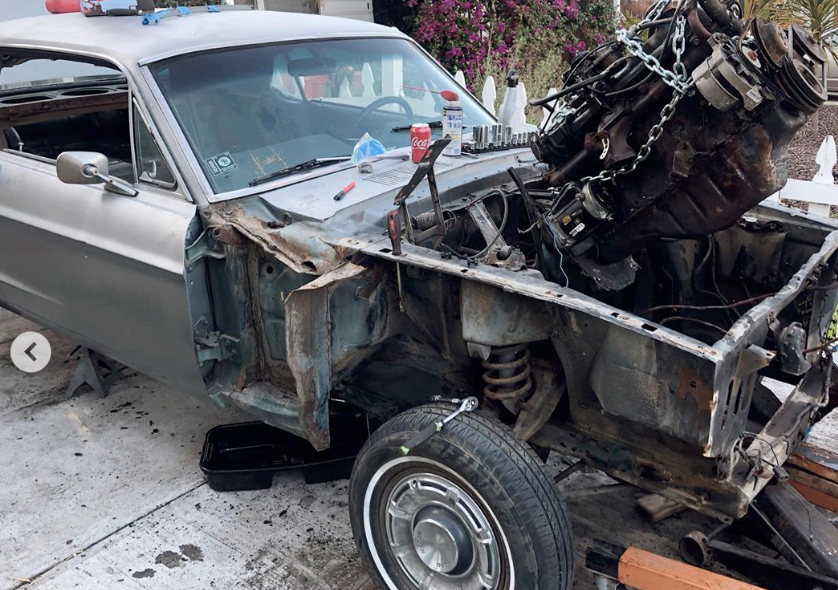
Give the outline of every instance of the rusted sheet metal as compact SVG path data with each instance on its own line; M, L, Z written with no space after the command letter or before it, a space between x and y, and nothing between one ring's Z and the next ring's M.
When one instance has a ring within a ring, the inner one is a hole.
M764 341L772 322L781 311L803 293L824 263L838 251L838 230L828 235L819 251L811 257L777 294L760 302L741 317L731 328L723 338L712 346L722 360L714 386L713 408L724 408L741 395L747 396L747 403L753 390L752 384L735 382L737 370L742 356L754 344L760 344ZM714 457L724 453L730 442L726 431L742 425L748 416L742 414L736 418L736 424L729 424L727 411L713 412L710 434L704 453L706 457ZM810 342L820 337L821 329L809 334ZM826 291L819 293L815 296L825 302ZM831 282L831 278L824 276L823 280ZM816 361L816 355L812 355L810 361ZM748 391L739 391L744 385Z
M802 433L810 423L824 394L826 376L822 371L811 369L758 435L745 450L745 454L756 460L756 470L750 480L746 481L742 491L751 499L756 498L774 477L772 466L783 464L802 439Z
M442 273L493 286L510 293L515 293L552 304L586 313L615 325L684 350L711 362L718 362L721 355L714 349L697 340L635 315L602 303L575 290L561 287L557 284L544 280L540 273L528 271L516 272L484 265L469 267L464 260L444 259L436 252L407 243L403 244L403 256L394 256L391 251L389 240L377 235L366 235L353 238L344 238L335 241L334 246L346 252L363 253L373 257Z
M362 362L388 334L386 306L381 302L387 296L377 271L351 263L347 263L292 292L285 301L287 362L295 380L300 410L300 422L303 433L317 450L322 450L330 446L329 425L329 398L333 384L339 381L342 373L349 372Z
M676 391L677 394L683 401L690 397L695 401L697 408L701 411L711 412L713 408L713 401L714 393L712 387L704 381L699 373L691 366L683 365L678 371L678 387Z
M491 346L506 346L549 339L553 329L550 318L543 303L519 297L482 283L470 281L463 281L461 291L461 320L463 324L463 337L464 341Z
M27 102L20 104L14 104L15 99L23 97L16 95L4 96L0 101L0 105L3 115L0 119L0 129L29 124L58 117L62 118L111 110L124 110L128 108L128 94L123 88L107 85L97 86L90 88L91 92L102 91L100 93L83 96L65 96L66 89L60 90L45 90L37 92L38 97L49 97L42 100L31 98L32 90L27 88L24 94Z
M271 216L267 215L256 216L250 213L238 203L224 202L205 209L202 214L208 224L220 226L229 225L273 256L296 272L311 275L321 275L327 273L342 264L345 260L329 245L323 241L322 231L305 223L266 221Z

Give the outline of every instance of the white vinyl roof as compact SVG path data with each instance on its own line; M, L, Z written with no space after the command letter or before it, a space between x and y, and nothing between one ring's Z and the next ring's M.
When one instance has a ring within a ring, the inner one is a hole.
M184 17L171 16L157 23L144 26L140 16L108 17L86 17L78 13L43 16L15 20L0 24L0 47L21 47L68 51L104 57L130 67L170 56L214 48L298 40L349 37L407 37L395 29L351 19L283 12L236 10L216 13L196 12Z

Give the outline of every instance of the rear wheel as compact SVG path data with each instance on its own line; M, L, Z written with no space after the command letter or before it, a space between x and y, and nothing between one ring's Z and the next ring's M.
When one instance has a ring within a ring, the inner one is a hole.
M389 590L509 590L513 588L564 590L571 588L573 567L572 534L565 506L531 448L513 436L511 430L486 414L462 414L431 439L402 457L400 447L420 430L452 412L453 406L433 405L411 410L393 418L373 434L356 461L350 486L350 513L354 536L363 559L372 576Z

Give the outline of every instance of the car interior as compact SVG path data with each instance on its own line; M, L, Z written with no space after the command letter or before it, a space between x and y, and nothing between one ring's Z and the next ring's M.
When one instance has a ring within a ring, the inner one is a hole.
M48 160L54 160L64 151L85 151L102 153L108 157L110 175L132 183L135 179L131 141L130 97L127 84L119 71L111 69L105 76L74 78L67 77L48 80L37 80L24 84L3 84L3 69L22 65L31 60L44 60L42 55L0 54L0 149L16 151ZM153 170L160 175L161 184L171 184L173 180L158 151L153 162L144 162L140 170Z

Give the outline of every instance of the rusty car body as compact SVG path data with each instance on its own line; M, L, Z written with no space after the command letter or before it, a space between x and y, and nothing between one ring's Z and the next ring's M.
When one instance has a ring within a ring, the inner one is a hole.
M583 459L613 476L727 521L742 517L827 406L832 364L827 333L836 303L837 223L763 202L786 182L789 140L826 97L806 70L819 55L804 40L787 64L785 34L761 20L750 24L755 40L741 48L745 25L719 1L655 3L640 51L673 68L663 49L678 30L686 42L678 60L685 78L647 77L651 69L613 43L585 55L565 77L565 93L540 101L556 113L531 146L477 150L469 157L440 157L441 137L418 166L407 160L407 134L396 126L433 119L441 106L432 93L447 86L461 92L469 127L495 124L490 114L408 38L390 28L320 17L242 12L195 14L142 28L136 19L85 19L69 14L0 25L0 74L39 59L79 61L112 71L80 82L0 87L0 303L91 348L219 405L241 407L265 422L304 437L318 450L330 447L330 412L353 407L378 422L434 399L475 396L523 442ZM392 149L364 175L345 157L368 126ZM278 115L289 110L324 126L296 132L318 137L312 144L258 150L290 124ZM378 80L374 89L362 87L363 58L348 72L313 49L324 43L359 48ZM427 70L432 83L411 94L407 70L387 74L408 62ZM760 381L768 376L794 385L793 393L781 403ZM251 86L247 75L263 66L274 75L271 88ZM332 196L351 180L358 186L339 201ZM654 149L639 149L657 126ZM249 51L246 61L226 57Z

